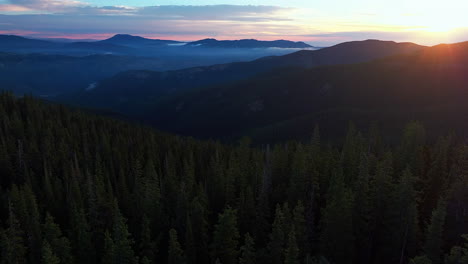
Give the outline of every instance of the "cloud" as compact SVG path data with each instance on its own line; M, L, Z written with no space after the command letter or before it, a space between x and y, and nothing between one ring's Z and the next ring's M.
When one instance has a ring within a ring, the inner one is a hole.
M25 8L30 11L58 12L69 11L75 10L73 8L79 7L86 6L86 4L82 2L73 0L9 0L10 4L9 6L13 8L14 6L18 9Z
M279 17L280 13L289 10L289 8L285 8L273 6L258 6L224 5L213 5L209 6L155 6L145 7L138 10L138 15L143 15L150 16L157 19L180 20L260 20L285 20L285 17Z
M81 1L69 0L10 0L7 5L0 1L0 33L5 32L33 37L105 38L118 33L125 33L155 38L186 40L192 40L210 37L221 39L255 38L268 40L281 39L287 39L299 41L305 41L318 46L326 46L346 41L366 39L370 38L403 41L415 41L426 44L434 44L442 41L453 42L462 40L467 33L466 29L442 38L441 35L431 35L418 28L393 25L378 24L370 22L365 19L352 19L344 17L332 18L307 10L270 6L236 5L226 5L180 6L172 5L137 7L125 6L92 6ZM376 15L370 13L360 15L372 17Z
M87 5L74 1L59 1L64 5L59 5L57 1L35 0L31 1L21 0L12 0L15 8L20 7L19 11L24 10L34 10L15 14L7 11L12 8L4 8L3 15L0 15L0 30L23 32L27 31L40 32L44 35L60 37L64 35L95 35L100 37L120 33L126 33L165 38L165 36L177 37L177 39L190 39L210 37L227 37L234 38L238 36L248 38L265 36L271 38L280 34L290 32L296 27L290 23L292 19L288 18L288 13L292 9L272 6L232 5L180 6L171 5L165 6L131 7L123 6L108 6L96 7ZM5 5L0 5L0 12Z

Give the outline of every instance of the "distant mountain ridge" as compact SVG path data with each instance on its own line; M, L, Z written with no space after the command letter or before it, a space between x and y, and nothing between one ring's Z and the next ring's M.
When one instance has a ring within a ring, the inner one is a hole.
M141 36L135 36L127 34L117 34L110 38L103 40L97 42L104 43L110 43L120 45L163 45L174 44L185 43L183 42L182 42L171 40L152 39L140 37Z
M170 40L152 39L126 34L117 34L107 39L95 41L76 41L65 39L35 39L12 35L0 35L0 52L41 52L62 54L69 55L65 52L81 51L85 55L90 55L90 52L99 53L113 53L123 55L145 54L149 51L154 51L155 48L162 48L174 46L173 49L192 49L196 47L235 49L270 48L293 48L302 49L313 47L303 42L296 42L284 40L272 41L260 41L251 39L228 41L220 41L213 39L207 39L191 42L185 42Z
M230 40L218 40L209 38L201 40L187 43L186 46L197 46L215 48L302 48L313 48L312 46L303 42L296 42L285 40L263 41L252 39Z

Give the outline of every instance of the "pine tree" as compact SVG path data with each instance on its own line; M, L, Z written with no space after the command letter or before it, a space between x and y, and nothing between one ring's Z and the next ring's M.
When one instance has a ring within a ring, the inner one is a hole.
M455 246L450 250L450 254L446 255L444 264L468 264L468 235L463 235L463 240L464 238L465 243L463 247L459 246Z
M191 204L190 221L192 229L197 231L192 233L194 238L196 251L197 261L204 263L208 263L209 261L208 236L208 231L207 208L207 199L203 190L198 190L199 194L194 198Z
M92 241L91 240L92 236L90 230L83 208L77 208L77 206L71 205L71 209L70 224L71 228L70 235L72 248L76 257L79 262L84 263L92 263L95 259L95 253Z
M299 256L304 256L307 252L308 254L309 245L307 237L306 225L305 216L305 209L301 201L298 201L297 205L296 206L293 211L293 227L295 231L297 244L299 249Z
M323 255L334 262L340 264L350 263L353 261L354 243L354 237L352 216L353 212L353 195L351 191L346 188L342 174L341 172L336 172L334 176L327 195L328 199L323 215L322 223L321 244Z
M244 239L244 244L241 248L241 252L239 260L239 264L254 264L256 263L256 259L255 248L254 249L255 244L253 239L248 232L247 234L246 232Z
M175 229L171 229L169 232L169 239L168 260L168 264L182 264L186 263L186 260L182 249L178 241L177 235L177 231Z
M427 256L423 255L424 256L418 256L410 260L410 264L433 264L433 263Z
M150 263L154 261L155 254L156 248L155 243L152 238L152 233L150 227L150 222L148 218L144 214L142 221L142 225L140 238L139 251L139 256L141 260L146 259L144 260Z
M0 263L5 264L15 263L16 264L26 263L26 248L24 244L23 237L23 232L17 219L15 214L10 205L9 215L8 220L8 228L0 233L1 259Z
M270 241L268 245L269 255L270 259L270 263L275 264L279 264L283 263L283 254L286 240L285 225L285 217L283 212L281 206L277 205L275 214L275 218L272 227L272 231L270 235Z
M393 179L392 153L388 152L384 155L384 159L376 164L375 175L372 175L370 183L370 192L371 210L369 219L370 237L370 248L372 252L372 261L383 263L395 263L400 261L401 249L400 238L394 235L399 232L395 227L398 225L399 208L395 207L396 196L396 186Z
M159 184L160 184L160 180L155 168L152 160L148 160L147 164L145 165L144 172L142 192L143 192L143 212L147 213L149 219L158 219L161 210L160 205L161 192Z
M188 214L186 219L186 223L185 228L186 226L185 239L185 250L187 257L187 262L190 263L197 263L197 250L195 244L193 230L190 218L190 215Z
M129 232L127 227L126 220L121 214L116 201L114 203L114 209L113 230L112 234L113 246L113 252L114 250L113 258L113 263L118 264L130 264L135 262L135 255L132 246L134 242Z
M299 264L299 249L296 240L296 234L293 226L290 231L287 246L285 250L285 259L284 263L287 264Z
M288 200L290 204L295 204L299 200L305 200L307 197L307 179L306 181L308 167L307 164L307 155L305 149L302 144L298 144L296 150L293 155L291 177L290 175L289 181L288 196Z
M72 259L70 242L67 238L63 236L59 226L54 222L54 218L48 213L46 215L45 223L43 227L43 237L48 246L53 253L58 258L61 263L72 263L73 261Z
M267 146L264 156L263 166L262 170L261 179L261 185L259 193L257 197L257 207L255 224L255 228L254 237L256 242L259 246L263 246L267 243L267 239L270 226L269 220L270 216L270 199L272 188L272 160L269 146Z
M415 255L419 240L418 237L419 233L418 222L418 214L416 200L416 193L414 189L414 179L411 170L405 170L397 188L398 192L397 197L397 206L400 210L398 222L400 223L398 230L400 245L400 263L404 263L405 256L409 255L410 256Z
M371 231L369 226L371 210L370 193L369 180L370 182L369 167L369 160L366 155L362 154L361 157L358 176L354 186L355 199L353 221L356 240L356 260L361 263L366 263L370 261L370 241Z
M104 235L104 251L101 259L101 263L106 264L112 264L114 263L115 255L115 250L114 243L111 236L110 232L106 230L105 234Z
M237 219L235 210L234 210L227 206L223 213L219 214L218 218L218 222L215 226L213 237L212 252L212 259L214 260L218 259L224 264L236 264L238 257L238 250L239 238L240 236L237 227Z
M424 247L424 251L427 256L432 262L433 264L437 264L441 263L442 250L443 244L443 233L445 221L446 213L446 203L444 199L440 199L437 206L432 214L431 220L426 232L426 239Z
M42 249L42 263L53 264L57 264L61 263L60 259L56 255L51 248L51 247L47 241L44 241Z

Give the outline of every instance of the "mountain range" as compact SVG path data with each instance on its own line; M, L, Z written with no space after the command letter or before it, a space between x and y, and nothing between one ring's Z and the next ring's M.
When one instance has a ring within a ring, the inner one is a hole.
M297 49L312 48L311 46L302 42L296 42L284 40L272 41L245 40L231 41L220 41L213 39L208 39L192 42L182 42L170 40L151 39L125 34L118 34L108 39L96 41L79 41L75 42L68 40L54 41L56 40L34 39L11 35L0 35L0 51L7 52L15 52L28 53L35 52L59 54L89 55L98 53L126 55L162 55L156 49L162 49L166 53L168 48L172 48L172 52L178 51L182 49L186 52L186 50L196 47L224 49L241 49L264 48L293 48Z
M236 138L247 135L266 142L307 137L317 123L328 137L341 136L335 133L347 126L350 120L362 128L367 128L373 123L378 123L388 137L396 134L404 124L413 120L423 121L431 135L439 135L448 129L468 136L468 123L459 121L468 119L468 107L466 103L468 96L468 64L468 42L450 45L441 45L406 54L397 55L368 62L355 64L326 66L299 70L295 69L282 69L269 72L246 80L188 91L156 105L153 109L142 112L143 118L160 128L180 134L188 134L203 137L231 137Z
M339 44L335 46L314 51L305 50L282 56L268 57L249 62L232 63L201 67L197 67L167 72L135 71L123 72L111 78L100 81L92 91L84 90L80 93L71 95L73 99L89 107L102 107L124 112L135 112L136 106L143 111L145 105L152 106L164 96L168 96L198 87L209 86L246 79L272 70L276 68L287 68L292 67L300 69L327 65L359 63L396 54L409 53L423 49L425 47L410 43L401 43L371 40Z
M345 43L315 51L302 51L279 57L264 58L252 62L228 64L166 72L134 71L123 73L101 82L92 90L75 97L75 101L90 107L100 107L131 116L164 130L180 134L200 137L232 139L247 135L260 142L307 137L317 123L328 137L339 137L336 131L344 131L350 120L362 128L367 128L373 123L378 123L390 137L399 131L408 121L422 120L433 134L448 127L459 133L467 133L468 125L459 121L468 117L468 108L464 102L468 95L467 82L468 42L430 47L424 47L409 43L400 43L369 40L365 41Z
M318 124L328 137L338 137L337 131L343 131L349 121L355 122L359 127L366 128L372 123L379 123L390 136L410 120L423 120L432 132L448 127L459 133L466 133L468 125L457 120L466 119L468 112L464 99L468 97L467 78L468 42L430 47L409 43L398 43L390 41L367 40L350 42L316 50L302 50L279 56L266 56L252 61L224 63L205 66L199 61L186 61L186 57L150 57L103 55L79 56L44 54L0 53L0 79L4 87L12 89L18 94L27 93L46 95L51 100L117 114L141 121L161 129L179 134L207 138L235 139L247 135L260 142L307 137L314 125ZM75 49L139 49L167 47L182 47L179 51L190 50L194 54L223 49L203 47L198 44L146 39L129 35L118 35L102 41L64 43L1 36L3 47L25 48L33 44L42 48L48 45L65 46ZM210 43L224 43L220 41L206 40ZM231 46L242 41L227 42ZM235 48L227 48L224 53Z
M103 79L108 78L120 72L131 70L142 70L165 71L237 61L247 61L266 56L289 54L295 50L288 49L276 49L218 48L183 46L187 43L177 41L148 39L136 36L119 34L102 41L75 41L61 39L46 40L30 39L18 36L0 35L0 81L5 88L19 94L32 94L38 96L54 96L73 91L87 89Z
M285 40L265 41L261 41L253 39L231 40L226 40L206 39L201 40L187 43L186 46L210 47L211 48L296 48L300 49L307 48L313 48L312 46L303 42L294 42Z

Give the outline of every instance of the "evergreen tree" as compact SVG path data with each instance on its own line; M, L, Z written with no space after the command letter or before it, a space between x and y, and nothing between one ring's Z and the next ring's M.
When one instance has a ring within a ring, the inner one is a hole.
M12 211L11 204L10 207L8 221L8 228L0 233L1 259L0 263L5 264L19 264L26 263L26 247L23 240L23 232L13 210Z
M418 237L419 233L418 214L416 200L416 193L414 189L414 179L411 171L408 169L404 171L397 188L398 192L397 197L397 206L400 210L399 219L400 226L398 228L398 233L400 244L400 263L404 263L405 256L411 256L415 255L419 239Z
M129 232L127 227L126 220L121 214L116 201L115 200L114 205L113 230L112 232L113 250L113 264L128 264L135 263L135 255L132 246L134 242Z
M244 245L241 247L240 252L241 252L239 260L239 264L254 264L256 263L256 259L255 248L254 249L255 244L253 239L250 235L249 233L246 233L244 237Z
M353 259L354 238L352 217L353 211L353 194L345 185L342 173L336 172L329 189L327 205L326 206L323 214L321 240L321 251L324 256L336 263L340 264L351 263Z
M114 243L112 239L111 235L109 231L106 231L104 235L104 251L101 259L101 263L106 264L112 264L114 263L115 255L115 250Z
M356 260L360 263L366 263L370 261L371 254L370 243L371 231L369 227L370 221L371 208L370 193L370 188L369 184L370 180L369 169L369 160L367 156L363 154L361 157L358 176L354 185L355 198L353 219L356 241Z
M427 256L433 264L437 264L441 263L442 250L443 244L443 233L445 221L446 213L446 203L444 199L440 199L437 206L433 212L429 226L427 227L425 244L424 245L424 251Z
M299 249L296 240L296 234L293 226L290 231L287 246L285 252L285 259L284 263L287 264L299 264Z
M305 209L301 201L298 201L298 202L296 206L293 211L293 225L292 229L296 230L295 231L297 244L299 249L299 256L304 256L309 248L309 245L307 237L307 232L305 216Z
M46 264L57 264L61 263L60 259L55 254L51 248L51 247L47 241L44 241L42 249L42 263Z
M393 160L391 152L387 152L382 161L377 162L375 172L370 182L370 191L371 211L369 219L370 237L370 244L372 261L380 263L394 263L400 260L401 246L398 240L401 239L394 236L399 231L394 228L399 224L398 213L395 206L396 186L393 179L393 168L392 164Z
M423 255L424 256L418 256L410 260L410 264L433 264L433 263L427 256Z
M213 260L219 259L223 264L237 264L238 253L239 233L237 227L237 219L235 210L234 210L227 206L223 213L219 214L218 218L218 222L215 226L213 237L212 252L212 256Z
M186 226L185 239L185 250L187 257L187 262L190 263L197 263L197 251L195 243L194 238L193 230L191 222L190 217L191 216L187 215L186 223L185 228Z
M150 222L148 218L144 214L142 221L142 225L140 238L139 249L139 256L143 263L143 261L145 261L150 263L154 261L155 254L156 248L155 243L152 238L152 233L150 227Z
M199 190L199 194L194 198L191 204L190 221L191 226L192 230L196 230L196 232L192 232L193 239L196 243L194 244L196 252L197 261L205 263L208 263L209 259L208 238L208 227L206 198L203 191Z
M270 235L270 241L268 245L270 261L270 263L275 264L281 264L283 261L283 254L286 241L285 224L285 217L282 210L281 206L277 205L275 214L275 218L272 227L272 231Z
M182 264L186 263L186 260L184 254L178 241L176 229L171 229L169 232L169 239L168 260L168 264Z
M54 222L54 218L49 214L47 212L46 216L45 223L43 227L43 237L45 242L49 248L58 259L62 263L71 263L73 262L71 253L71 249L70 242L67 238L63 236L59 226Z
M93 245L91 238L92 238L89 226L83 209L72 205L70 220L70 224L71 228L70 234L72 249L79 263L92 263L95 259L95 253Z
M468 235L462 235L463 239L464 237L465 243L463 247L459 246L455 246L450 250L450 254L447 254L445 258L445 264L468 264Z

